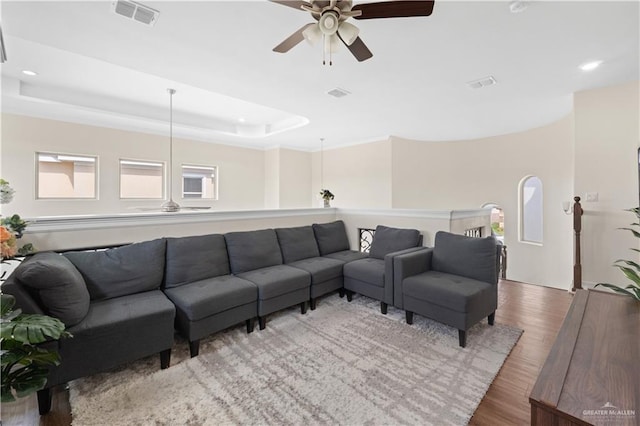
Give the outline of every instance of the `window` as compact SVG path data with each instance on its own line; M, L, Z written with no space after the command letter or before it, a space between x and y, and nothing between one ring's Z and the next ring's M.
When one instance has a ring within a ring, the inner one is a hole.
M542 244L543 240L543 188L541 180L535 176L530 176L523 179L520 184L520 210L521 214L520 235L520 241Z
M97 157L91 156L47 153L36 153L37 163L37 198L41 199L60 198L79 198L96 199L96 179L97 175L96 171Z
M120 159L120 197L124 199L164 199L164 163L134 160L128 160Z
M183 193L182 198L217 199L217 167L213 166L205 166L183 165L182 170Z

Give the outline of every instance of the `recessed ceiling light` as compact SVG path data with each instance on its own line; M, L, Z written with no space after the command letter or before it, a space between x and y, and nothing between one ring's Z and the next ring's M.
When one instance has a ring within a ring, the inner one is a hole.
M28 76L37 76L38 74L37 72L29 70L22 70L22 73Z
M529 5L529 1L519 0L514 0L509 3L509 8L512 14L513 13L520 13L527 9Z
M238 122L242 123L246 122L246 119L242 117L240 117L239 119L238 117Z
M591 62L585 63L579 66L579 68L583 71L591 71L595 69L602 64L602 61L593 61Z

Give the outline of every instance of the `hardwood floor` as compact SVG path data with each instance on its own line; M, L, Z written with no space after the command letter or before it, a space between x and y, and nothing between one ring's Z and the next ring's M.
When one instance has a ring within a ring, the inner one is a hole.
M470 422L471 425L530 425L530 407L528 398L540 369L545 361L570 305L573 297L568 291L503 280L499 285L499 302L496 314L496 322L515 326L525 331L504 364L475 413Z
M572 295L565 291L504 280L499 283L499 304L495 322L517 326L525 331L511 353L470 421L470 425L528 425L530 421L530 409L528 397L537 375L549 352L572 300ZM71 417L67 391L58 387L54 393L52 411L46 416L39 416L35 396L23 400L18 403L2 405L2 426L17 425L66 426L71 424Z

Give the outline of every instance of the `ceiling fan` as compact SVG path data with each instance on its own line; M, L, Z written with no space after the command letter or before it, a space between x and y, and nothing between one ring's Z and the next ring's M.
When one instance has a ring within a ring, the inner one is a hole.
M139 210L154 211L159 210L163 212L177 212L181 210L207 210L211 208L210 206L201 206L181 207L177 202L173 201L172 196L173 189L172 188L173 162L173 96L176 92L176 90L168 87L167 91L170 97L169 108L170 113L169 128L169 160L168 164L169 170L167 174L168 178L169 200L165 202L158 208L138 208Z
M354 25L345 21L350 18L359 19L370 19L425 16L431 15L434 5L434 0L409 0L387 1L352 5L352 0L311 0L307 1L297 0L269 0L272 2L309 12L318 23L306 24L273 49L274 52L285 53L305 39L313 44L321 39L323 40L323 66L325 62L324 56L329 55L329 64L332 65L331 54L343 43L360 63L374 56L359 36L359 29Z

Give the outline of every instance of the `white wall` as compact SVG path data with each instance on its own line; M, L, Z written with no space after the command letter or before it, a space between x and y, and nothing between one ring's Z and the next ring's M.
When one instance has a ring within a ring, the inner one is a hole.
M119 195L119 173L118 162L120 158L160 161L168 162L168 138L160 136L7 114L2 114L2 145L1 158L3 178L9 181L16 192L16 196L11 204L3 206L3 214L17 212L24 217L78 214L104 214L130 211L135 212L137 207L157 207L161 202L157 200L120 200ZM180 139L174 139L174 167L173 192L175 201L183 205L208 205L217 210L264 208L264 186L265 168L263 151ZM43 151L76 154L95 155L99 157L99 181L98 200L35 200L35 151ZM214 165L219 167L219 200L181 200L181 167L183 163L199 165Z
M311 186L312 182L311 174L312 162L312 153L280 148L276 148L265 151L265 208L305 208L312 207L310 196L312 192Z
M575 193L583 198L582 260L583 280L588 284L607 282L627 285L628 281L618 269L611 266L614 261L621 258L638 260L638 254L630 251L630 247L639 248L638 240L627 231L617 229L638 221L634 214L623 211L639 205L637 148L640 144L640 132L639 83L635 83L576 93L575 100ZM598 192L598 202L586 202L586 192Z

